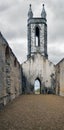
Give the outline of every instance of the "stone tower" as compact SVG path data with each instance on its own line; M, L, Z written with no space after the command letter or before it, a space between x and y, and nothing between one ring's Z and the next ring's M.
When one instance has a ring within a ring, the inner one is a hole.
M28 22L27 26L28 30L28 53L27 58L29 58L36 53L39 53L47 58L48 58L47 49L47 27L46 12L44 7L44 3L43 5L43 8L41 13L41 17L35 17L37 18L33 17L33 13L31 7L31 3L29 8L28 15Z

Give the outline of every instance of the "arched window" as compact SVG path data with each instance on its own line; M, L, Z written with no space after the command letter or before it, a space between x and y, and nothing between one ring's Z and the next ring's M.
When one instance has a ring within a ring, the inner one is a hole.
M35 29L36 41L36 46L40 46L40 32L39 27L36 27Z
M34 90L35 94L40 94L41 92L41 83L39 79L37 78L35 81L34 86Z

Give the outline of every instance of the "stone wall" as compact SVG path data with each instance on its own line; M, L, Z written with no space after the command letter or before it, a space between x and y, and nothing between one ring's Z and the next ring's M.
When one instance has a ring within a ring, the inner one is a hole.
M5 105L8 104L6 103L12 100L16 97L22 93L21 82L21 67L16 57L9 46L5 39L3 37L1 33L0 36L0 105L1 103Z
M56 66L56 94L59 95L64 96L64 57Z
M28 59L30 60L28 60L22 64L21 69L22 67L22 82L23 84L22 85L23 93L34 93L34 84L36 79L39 79L41 83L41 92L42 94L42 90L46 87L46 88L50 88L55 89L55 68L54 64L47 59L45 57L38 53L37 53L30 58Z

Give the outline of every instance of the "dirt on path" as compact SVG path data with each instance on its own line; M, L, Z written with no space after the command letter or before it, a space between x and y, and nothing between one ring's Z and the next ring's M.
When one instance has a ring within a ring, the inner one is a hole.
M13 101L8 104L7 105L1 112L0 110L0 130L64 130L64 97L57 96L53 95L23 95L17 98Z

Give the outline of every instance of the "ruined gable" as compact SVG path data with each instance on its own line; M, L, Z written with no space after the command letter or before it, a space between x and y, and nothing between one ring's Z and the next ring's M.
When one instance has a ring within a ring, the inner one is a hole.
M23 88L24 86L24 93L34 93L34 84L36 79L39 79L41 83L41 94L44 88L45 91L45 88L50 88L54 90L55 84L54 85L52 80L53 80L52 74L54 74L54 81L55 79L55 68L54 64L47 59L43 56L40 54L38 53L34 55L25 62L23 63L21 67L22 67L23 77L22 77L24 81Z

